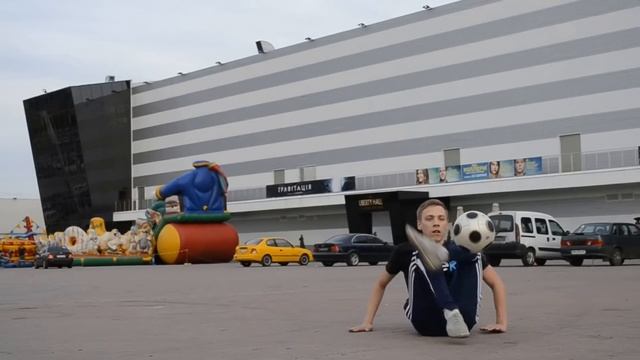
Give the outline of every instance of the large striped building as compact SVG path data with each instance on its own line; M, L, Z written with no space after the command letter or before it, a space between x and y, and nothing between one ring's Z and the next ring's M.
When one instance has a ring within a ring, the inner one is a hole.
M399 190L429 192L429 196L448 199L452 212L459 206L487 211L497 202L501 209L535 210L550 213L570 230L585 220L605 219L629 221L640 214L640 102L640 0L566 0L532 1L508 0L464 0L427 11L423 11L132 88L132 169L134 196L138 201L152 198L154 188L190 169L192 161L202 159L219 163L230 179L229 207L242 239L273 233L296 239L302 232L308 244L321 241L333 234L347 231L344 194L335 184L332 193L267 198L266 186L283 183L355 177L355 193ZM538 175L423 185L416 185L415 169L478 163L519 158L537 158L541 167ZM388 218L384 213L374 213L373 230L389 240ZM130 213L115 213L117 219L132 218Z

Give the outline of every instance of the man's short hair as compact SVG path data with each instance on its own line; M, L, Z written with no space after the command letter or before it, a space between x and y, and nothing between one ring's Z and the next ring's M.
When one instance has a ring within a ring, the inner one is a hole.
M448 210L446 206L441 200L437 199L433 198L435 199L430 199L423 202L418 208L416 213L418 221L420 221L422 212L427 208L431 206L438 206L442 207L447 215L447 219L448 217Z

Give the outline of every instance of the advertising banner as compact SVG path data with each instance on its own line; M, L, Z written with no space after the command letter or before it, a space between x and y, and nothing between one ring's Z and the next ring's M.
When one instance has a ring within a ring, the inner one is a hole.
M332 179L323 179L321 180L304 181L300 182L269 185L266 186L266 194L268 198L275 197L291 196L326 193L332 192Z
M434 167L436 168L428 168L428 173L427 171L428 176L427 179L429 184L437 184L442 182L446 182L446 169L442 167L443 171L441 172L439 167Z
M526 175L538 175L543 173L542 170L542 157L534 157L530 158L526 158Z
M525 158L505 160L494 160L487 162L472 163L459 166L437 167L415 170L417 185L424 184L432 184L491 179L504 178L517 176L538 175L543 173L542 164L542 157Z
M428 169L428 183L431 184L457 182L461 180L461 166L448 166L446 167L437 167Z
M416 178L416 185L420 185L429 184L429 178L430 178L428 169L424 168L422 169L417 169L415 170Z
M489 163L485 162L483 163L479 163L465 164L461 166L461 172L463 181L488 179L489 175Z
M459 166L447 166L446 169L446 182L450 183L453 182L457 182L461 180L461 166L457 165Z
M488 163L488 179L492 179L510 177L514 177L514 160L493 160Z

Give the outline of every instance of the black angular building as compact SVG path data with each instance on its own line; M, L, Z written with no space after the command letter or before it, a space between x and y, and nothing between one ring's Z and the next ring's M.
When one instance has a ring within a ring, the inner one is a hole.
M112 215L118 201L125 201L131 198L131 126L130 81L113 81L104 83L69 87L24 100L24 106L44 217L48 232L64 231L68 226L76 225L86 229L92 217L103 217L109 230L118 226L112 221ZM120 228L127 225L119 222Z

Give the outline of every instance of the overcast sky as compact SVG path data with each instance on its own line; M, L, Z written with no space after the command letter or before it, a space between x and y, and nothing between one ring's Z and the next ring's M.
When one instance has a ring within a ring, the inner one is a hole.
M70 86L103 82L106 75L116 75L116 80L151 81L172 77L178 72L188 72L211 66L217 61L228 62L256 54L255 40L266 40L278 48L302 42L305 37L317 38L352 29L362 22L371 24L422 10L424 4L436 7L455 0L270 0L246 0L242 1L198 0L169 1L157 0L96 0L92 1L68 0L22 0L4 2L0 14L0 147L0 198L39 198L37 184L22 101L41 94L44 89L52 91Z

